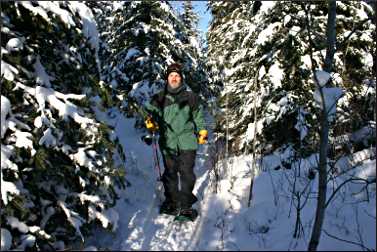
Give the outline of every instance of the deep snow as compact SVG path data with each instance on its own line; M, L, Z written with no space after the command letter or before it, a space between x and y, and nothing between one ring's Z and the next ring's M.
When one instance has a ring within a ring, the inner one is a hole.
M254 163L250 156L245 156L229 158L226 172L223 168L224 162L220 162L214 167L210 167L215 154L213 142L199 147L195 170L197 180L194 192L200 200L194 206L201 213L195 222L180 223L174 222L172 216L158 215L158 209L163 197L162 190L157 190L161 185L157 180L158 174L153 165L152 148L141 141L141 137L145 132L134 128L135 118L125 118L116 112L117 116L106 119L113 125L126 154L125 174L128 185L125 190L118 191L120 199L114 209L120 214L118 226L114 234L99 228L85 242L85 249L116 250L285 250L306 250L310 238L311 226L314 219L316 203L313 192L317 190L317 179L312 180L309 184L297 181L297 188L303 189L305 185L310 198L301 212L302 228L298 238L293 237L296 220L296 211L294 207L298 200L292 200L291 187L293 180L294 167L297 163L292 163L292 169L275 169L281 166L282 158L289 155L289 148L281 152L277 152L263 158L261 169L255 169L251 207L247 207L251 172L250 168ZM328 235L323 232L318 250L361 250L360 246L332 238L331 235L353 242L363 244L364 248L375 249L376 228L375 223L375 185L369 188L373 196L369 202L354 203L365 195L356 193L361 187L356 184L350 184L332 202L326 213L324 229ZM368 159L354 170L366 178L375 176L375 159ZM301 162L302 172L308 172L316 161L318 155L313 155ZM220 178L216 186L215 179L215 169L218 169ZM329 185L329 196L334 189ZM350 192L354 192L355 196L349 196ZM341 180L332 185L339 185Z

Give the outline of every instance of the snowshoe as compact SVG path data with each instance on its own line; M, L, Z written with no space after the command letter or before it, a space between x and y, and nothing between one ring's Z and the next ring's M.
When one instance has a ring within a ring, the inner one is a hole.
M175 216L179 213L178 209L173 204L165 202L164 201L160 208L160 214L174 215Z
M173 219L176 221L184 222L187 221L191 221L193 222L198 217L198 213L196 209L189 208L191 209L185 209L180 211L179 215L178 215Z

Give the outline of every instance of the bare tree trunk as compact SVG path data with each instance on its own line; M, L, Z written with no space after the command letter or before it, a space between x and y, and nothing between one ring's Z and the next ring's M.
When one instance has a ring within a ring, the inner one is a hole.
M301 213L300 202L300 197L301 197L299 193L297 193L297 198L298 204L297 202L298 207L296 209L296 220L295 229L293 237L296 238L298 238L299 237L301 220L300 213Z
M321 121L320 142L319 165L319 176L318 197L316 213L315 220L313 228L310 242L308 248L309 251L316 251L318 246L325 214L326 197L327 187L327 160L328 138L329 131L328 112L325 105L321 113ZM324 68L325 71L330 73L332 68L332 64L335 51L336 33L335 27L336 15L336 4L335 0L328 0L328 10L327 33L327 41L328 47L327 47L325 63Z
M327 31L327 44L326 57L325 61L324 70L329 73L331 73L334 55L335 54L336 36L336 1L334 0L329 0L328 5L328 10Z
M257 96L257 88L255 88L254 95L253 107L254 121L254 129L253 136L252 151L253 149L252 158L252 166L251 171L250 186L247 206L250 207L253 194L253 185L255 176L256 166L256 154L255 156L256 150L256 144L257 126L258 120L256 103L257 99L256 94ZM258 69L255 74L254 79L254 87L257 87L260 68L260 66L259 65Z

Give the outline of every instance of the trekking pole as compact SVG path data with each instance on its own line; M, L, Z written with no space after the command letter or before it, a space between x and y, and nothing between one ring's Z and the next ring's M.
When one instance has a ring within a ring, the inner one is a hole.
M160 162L158 154L156 138L155 131L153 131L152 135L152 139L153 155L154 157L155 167L158 171L159 176L158 180L160 181L161 179L161 175Z
M152 130L152 139L153 157L154 159L155 167L158 171L159 176L158 180L161 181L161 173L160 162L158 154L158 150L156 138L156 129ZM147 111L146 111L136 103L137 102L131 99L129 101L130 106L134 109L145 118L145 117L149 117L149 115Z

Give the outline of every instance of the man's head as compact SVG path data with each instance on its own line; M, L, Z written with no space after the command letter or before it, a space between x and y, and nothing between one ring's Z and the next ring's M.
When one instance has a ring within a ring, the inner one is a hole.
M181 87L182 79L181 65L176 63L172 63L174 64L169 65L167 69L167 73L166 76L168 85L173 89L177 89L180 85Z

